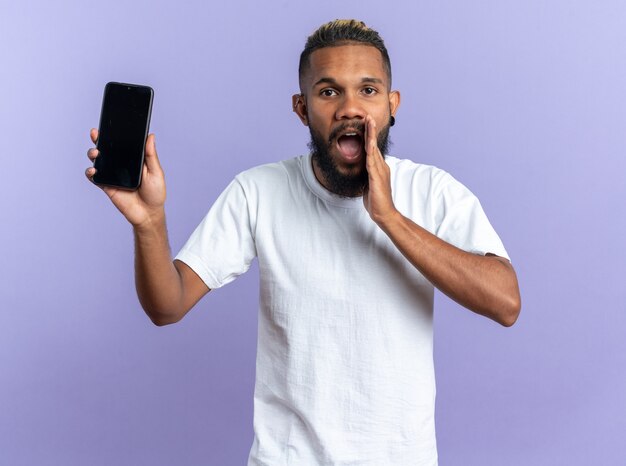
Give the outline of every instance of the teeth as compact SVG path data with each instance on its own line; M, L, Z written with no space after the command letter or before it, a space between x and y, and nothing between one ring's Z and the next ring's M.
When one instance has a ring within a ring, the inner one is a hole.
M358 134L354 132L350 132L352 133L346 133L345 136L355 136Z

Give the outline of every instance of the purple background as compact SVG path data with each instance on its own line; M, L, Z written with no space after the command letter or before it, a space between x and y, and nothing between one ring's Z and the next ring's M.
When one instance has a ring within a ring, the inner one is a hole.
M0 307L0 465L243 465L252 442L252 403L256 341L258 277L256 267L232 285L210 294L181 323L161 329L151 325L134 296L132 230L103 194L84 179L89 127L97 126L104 83L111 80L149 84L156 90L152 124L168 185L167 213L172 250L176 253L219 193L236 173L255 165L305 153L308 132L291 112L290 97L297 89L297 59L306 38L320 23L339 17L358 17L381 32L391 53L395 87L403 92L391 153L447 169L477 194L517 266L523 297L523 313L514 328L505 329L437 295L435 352L438 382L437 425L441 465L626 465L626 304L626 222L624 213L626 156L626 6L623 1L434 1L393 3L317 1L305 4L282 0L238 3L139 1L1 2L0 7L0 205L2 213Z

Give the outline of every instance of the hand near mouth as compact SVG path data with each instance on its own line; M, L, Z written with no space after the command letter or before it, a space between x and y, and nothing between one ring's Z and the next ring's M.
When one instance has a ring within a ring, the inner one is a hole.
M367 114L365 121L365 134L366 168L368 175L368 185L364 191L363 196L364 205L370 216L381 228L385 222L392 219L398 212L394 205L392 197L390 178L390 170L381 153L377 143L378 132L374 118Z

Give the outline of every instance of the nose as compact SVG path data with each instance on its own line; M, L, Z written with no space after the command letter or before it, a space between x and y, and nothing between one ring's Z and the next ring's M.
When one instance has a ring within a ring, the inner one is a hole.
M341 100L338 107L336 111L336 120L344 120L361 119L365 118L365 112L357 96L346 93Z

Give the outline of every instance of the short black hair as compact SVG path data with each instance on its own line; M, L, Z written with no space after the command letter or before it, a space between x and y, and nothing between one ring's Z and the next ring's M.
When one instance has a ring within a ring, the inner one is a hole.
M380 51L383 59L383 65L389 81L389 86L391 86L391 66L389 56L383 40L378 32L366 26L364 22L353 19L337 19L321 26L312 34L308 38L306 42L305 47L300 56L299 67L299 81L301 85L304 72L308 69L310 62L310 56L314 51L322 48L353 44L361 44L373 46Z

